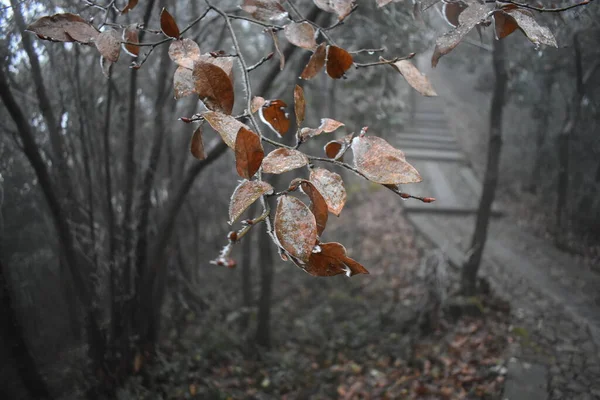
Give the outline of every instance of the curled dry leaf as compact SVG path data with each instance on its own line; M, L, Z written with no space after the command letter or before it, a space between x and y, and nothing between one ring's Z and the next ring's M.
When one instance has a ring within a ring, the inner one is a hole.
M334 140L336 141L331 141L327 143L324 147L324 150L328 158L336 159L338 155L342 151L343 147L343 145L340 141Z
M280 137L288 131L290 126L290 122L288 114L285 110L287 104L281 100L269 100L258 110L262 121L266 124Z
M325 43L320 43L322 44L318 45L314 52L311 56L306 66L301 74L300 78L306 80L311 79L317 75L325 65L326 55L327 51Z
M250 14L256 19L262 21L278 20L286 17L287 13L279 0L244 0L241 8L245 11Z
M131 10L137 6L139 0L129 0L127 4L121 11L122 14L126 14L127 13Z
M174 95L175 99L179 99L190 95L195 93L195 84L192 70L181 66L176 69L174 76Z
M305 142L308 138L320 135L322 133L330 133L345 125L345 124L335 120L328 118L323 118L319 127L317 128L302 128L299 133L299 138L300 142Z
M194 62L199 61L201 57L200 48L197 43L190 39L186 38L181 40L176 40L171 43L169 47L168 53L170 58L178 65L189 69L193 69Z
M432 58L432 67L436 66L442 56L447 54L453 50L467 34L469 32L478 24L485 20L493 4L486 4L470 3L469 7L459 15L459 26L453 29L440 37L436 40L436 44Z
M345 274L349 277L358 274L367 274L369 273L364 266L347 256L345 247L339 243L332 242L330 243L320 243L316 249L311 254L308 262L304 268L307 273L314 276L333 276L341 274Z
M310 180L321 194L326 201L329 211L335 215L339 216L346 202L346 193L341 176L324 168L315 168L311 170L309 181Z
M208 111L202 114L202 115L206 121L210 124L213 129L219 133L225 143L235 151L236 140L238 132L242 127L250 131L250 128L233 117L219 112Z
M226 114L231 114L234 103L234 88L231 80L225 71L221 68L213 64L200 61L194 64L193 76L195 87L195 91L209 110L222 112Z
M531 12L530 11L518 8L511 9L505 9L506 14L510 15L515 20L519 27L524 33L530 41L536 45L541 44L549 46L558 47L556 40L549 28L539 25L535 20Z
M264 105L266 101L263 97L258 96L254 96L251 102L251 108L250 112L253 114L260 110L263 105Z
M299 23L291 22L290 24L286 25L284 29L284 33L288 41L295 46L310 50L314 50L317 46L315 38L315 29L311 24L307 22L303 22Z
M205 160L206 156L204 148L202 133L202 128L200 125L194 132L191 140L190 147L191 154L196 158L200 160Z
M264 158L262 166L264 173L275 174L279 174L299 168L308 165L308 158L301 152L296 150L284 148L280 148L271 152Z
M236 138L235 147L236 169L238 173L242 178L249 179L259 170L264 157L264 150L263 150L260 138L257 134L248 129L241 127L238 132Z
M130 25L123 30L122 39L125 43L122 44L123 49L130 55L134 57L138 56L140 49L140 47L134 44L129 43L139 43L138 29L135 24L134 25Z
M40 39L61 42L77 42L87 44L92 43L100 33L90 24L80 16L72 13L61 13L43 17L29 25L26 30L35 33Z
M414 89L418 91L421 95L432 97L437 95L430 82L428 78L424 75L408 60L401 60L397 62L390 65L399 72Z
M391 146L388 142L381 138L374 136L360 136L354 138L351 146L354 156L354 166L368 179L376 183L385 184L397 184L416 183L421 181L422 179L417 170L411 165L406 160L403 152Z
M351 13L354 6L354 0L313 0L316 6L323 10L327 12L336 13L341 21L342 20Z
M180 35L180 30L175 20L171 14L164 8L163 8L160 15L160 26L163 33L167 36L173 38L178 39Z
M496 39L502 39L506 37L518 29L518 25L515 19L501 10L494 12L493 16L494 22Z
M317 230L315 217L308 207L301 201L294 197L286 195L281 195L278 200L274 223L275 234L281 246L290 254L298 259L303 263L307 262L317 241Z
M290 186L296 186L300 187L301 191L308 196L311 202L309 207L315 218L318 236L320 236L324 230L326 226L328 218L328 208L325 200L314 184L307 180L297 178L292 181Z
M305 118L305 112L306 106L303 88L297 85L296 84L294 92L294 105L296 120L297 125L300 126Z
M451 2L453 3L444 2L442 9L442 15L447 22L454 27L457 27L459 24L459 17L462 12L467 8L467 4L461 1Z
M342 78L347 70L352 66L353 62L352 55L345 50L336 46L328 46L327 54L326 69L327 73L330 77L334 79L338 79Z
M251 181L243 180L236 188L231 198L229 208L229 224L233 224L242 214L246 209L262 196L264 195L273 193L273 187L265 181Z
M101 56L112 63L117 62L120 54L121 44L120 38L118 32L113 29L108 29L98 35L94 42L95 45L99 52L100 52Z

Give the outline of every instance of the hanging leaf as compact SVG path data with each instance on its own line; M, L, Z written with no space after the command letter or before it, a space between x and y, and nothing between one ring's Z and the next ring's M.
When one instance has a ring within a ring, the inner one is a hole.
M195 90L208 109L222 112L226 114L231 114L234 103L234 88L231 80L225 71L219 67L213 64L200 61L194 64L193 77L194 78Z
M195 83L192 70L182 67L178 67L174 74L174 95L175 99L179 99L190 95L195 93Z
M93 42L100 33L90 24L80 16L72 13L61 13L43 17L29 25L25 30L35 33L40 39L61 42L77 42L85 44L89 44Z
M294 104L296 120L297 125L300 126L305 118L305 111L306 107L304 93L303 88L297 85L296 84L294 92Z
M285 57L280 48L279 43L278 37L274 30L269 28L269 32L273 41L274 47L275 47L275 51L277 54L279 58L280 62L280 70L283 70L285 65Z
M120 54L121 45L120 44L120 38L118 32L113 29L107 29L98 35L94 42L95 45L99 52L100 52L101 56L112 63L117 62Z
M249 179L259 170L264 156L264 150L263 150L260 138L257 134L248 129L241 127L236 136L235 148L236 168L237 172L242 178Z
M225 71L229 78L233 83L233 73L234 57L214 57L208 53L209 54L204 54L199 57L198 61L199 61L215 65Z
M454 27L457 27L459 24L459 17L462 12L468 7L465 3L461 1L455 2L444 2L442 9L442 15L447 22Z
M327 55L327 66L326 71L329 76L334 79L338 79L342 78L347 70L351 67L353 63L353 59L350 53L343 49L336 46L328 46Z
M309 260L304 269L308 274L315 276L333 276L341 274L345 274L349 277L358 274L368 274L369 272L359 263L347 256L345 247L339 243L334 242L330 243L320 243L311 254Z
M123 30L122 39L125 42L129 42L121 44L123 48L130 56L137 57L140 51L140 47L134 44L129 43L139 43L139 39L138 32L136 25L130 25Z
M138 0L129 0L127 4L121 11L122 14L126 14L127 13L138 5Z
M280 137L286 133L289 129L290 123L288 114L285 110L287 104L281 100L269 100L258 110L262 121L266 124Z
M296 150L284 148L280 148L271 152L264 158L262 166L264 173L275 174L279 174L299 168L306 166L308 163L307 157L301 152Z
M317 189L310 181L298 178L291 181L290 187L299 187L303 193L305 193L309 198L311 202L309 207L315 218L318 236L320 236L325 229L328 218L328 209L327 204L320 192Z
M160 26L163 33L167 36L176 39L178 39L180 35L180 31L178 26L175 20L171 14L164 8L163 8L160 15Z
M469 7L459 15L459 26L453 29L436 40L436 44L432 58L432 67L436 66L442 56L447 54L453 50L460 42L473 28L484 20L485 20L493 4L486 4L470 3Z
M262 106L266 103L266 100L262 97L258 96L254 96L251 102L251 108L250 112L253 114L260 110Z
M532 13L527 10L517 8L512 9L505 9L507 14L511 16L516 22L520 28L531 42L536 45L541 44L554 47L558 47L556 40L549 28L539 25L535 20Z
M346 202L346 193L341 176L324 168L315 168L311 170L309 181L310 180L321 194L326 201L329 211L335 215L339 216Z
M421 181L422 179L417 170L405 160L405 157L403 152L393 147L383 139L375 136L361 136L354 138L351 146L354 156L354 166L368 179L376 183L385 184L397 184L416 183Z
M317 46L315 38L316 33L314 28L311 24L307 22L303 22L299 23L291 22L290 24L286 25L284 29L284 33L288 41L292 44L298 47L310 50L314 50Z
M208 111L202 114L205 120L210 124L213 129L219 133L225 143L235 151L235 146L237 135L241 128L245 128L246 130L250 130L250 128L233 117L219 112Z
M340 153L343 148L343 144L336 140L337 141L332 141L328 142L324 147L324 150L328 158L335 159L336 159L338 154Z
M338 14L338 19L342 20L351 13L354 6L354 0L313 0L316 6L324 11Z
M202 128L200 125L194 132L191 140L190 147L191 154L196 158L203 161L206 157L203 141L202 134Z
M262 21L278 20L287 17L287 13L281 4L279 0L244 0L244 1L241 7L244 11L252 15L256 19Z
M193 69L194 62L199 61L201 55L200 48L197 43L190 39L186 38L181 40L176 40L171 43L169 47L168 53L170 58L178 65L189 69Z
M319 127L317 128L302 128L299 133L299 138L300 142L305 142L308 138L320 135L322 133L330 133L345 125L338 121L331 119L327 118L323 118Z
M317 230L315 217L306 205L301 201L294 197L286 195L281 195L278 200L274 223L275 234L281 246L290 254L298 259L303 263L307 262L316 243L317 239Z
M508 36L512 33L518 28L518 24L514 18L502 11L496 11L493 16L495 29L496 39L500 40Z
M231 198L229 209L229 224L233 224L242 214L246 209L262 196L273 193L273 187L265 181L251 181L243 180L236 188Z
M404 77L411 87L418 91L421 95L432 97L437 95L430 82L428 78L419 71L410 61L406 60L401 60L397 62L390 65L400 73Z
M326 44L324 43L319 44L310 58L309 61L301 74L300 78L306 80L311 79L316 76L319 72L324 67L326 58Z

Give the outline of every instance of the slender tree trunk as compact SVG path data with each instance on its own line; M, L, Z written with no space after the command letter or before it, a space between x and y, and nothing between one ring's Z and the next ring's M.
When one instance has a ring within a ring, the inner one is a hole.
M542 150L545 140L548 135L548 131L551 113L551 112L543 107L538 108L539 114L539 123L536 135L536 143L534 159L529 185L527 187L527 191L533 194L537 193L539 183L541 176L542 154ZM542 102L546 102L546 99L551 98L554 74L548 73L545 78L543 84Z
M252 288L251 273L253 257L252 236L250 231L243 239L242 244L241 278L242 298L242 306L243 312L239 323L243 331L247 330L249 322L250 313L250 309L253 305L254 302L252 294ZM250 208L249 215L254 216L257 208L254 204Z
M271 308L272 290L274 271L272 248L273 245L269 236L263 232L259 237L259 243L258 247L259 253L260 276L261 288L258 306L257 326L256 330L255 341L258 345L269 348L271 344L270 324L271 318Z
M476 281L487 237L488 226L497 185L502 141L502 120L505 101L507 82L507 73L505 67L505 57L503 41L495 39L493 51L493 66L495 73L495 84L492 98L490 114L490 125L487 162L483 186L483 190L479 205L474 233L473 233L469 257L463 266L461 283L463 292L467 295L475 294L476 287Z
M41 375L33 357L29 350L25 339L23 330L16 313L11 297L11 293L6 269L0 259L0 331L10 350L16 365L15 366L23 383L29 394L34 399L48 399L52 398L45 381Z

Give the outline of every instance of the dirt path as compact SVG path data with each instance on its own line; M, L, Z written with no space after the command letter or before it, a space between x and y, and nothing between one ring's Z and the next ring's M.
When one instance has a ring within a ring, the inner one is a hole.
M510 301L513 309L513 335L520 338L513 346L514 364L509 370L505 396L514 399L587 399L600 398L600 277L576 258L555 248L551 242L542 240L530 233L508 210L497 204L495 209L504 213L502 218L493 218L481 272L498 292ZM434 99L417 99L416 113L405 131L397 136L395 144L404 149L408 159L421 171L426 183L417 189L419 194L434 195L438 200L432 208L407 202L406 212L419 231L444 250L453 264L459 267L469 246L471 233L474 225L474 214L481 189L478 177L483 174L478 170L485 160L486 129L489 98L473 89L474 81L462 72L442 67L442 70L428 71L440 96ZM523 373L530 377L522 381Z

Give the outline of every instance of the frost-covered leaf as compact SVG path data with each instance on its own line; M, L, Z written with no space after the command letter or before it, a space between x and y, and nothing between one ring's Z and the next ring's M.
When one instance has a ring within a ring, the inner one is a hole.
M180 35L180 31L178 26L175 20L171 14L164 8L163 8L160 15L160 26L162 31L166 36L177 39Z
M298 186L301 190L304 193L308 196L311 202L309 208L315 217L317 228L317 233L320 237L326 226L328 218L328 209L327 204L324 198L312 182L304 179L297 178L292 181L290 185L292 187Z
M353 64L353 60L352 55L345 50L339 47L335 46L328 46L327 53L326 69L327 73L331 78L335 79L339 79L343 77L345 73Z
M319 127L315 128L302 128L299 133L299 138L301 142L305 142L308 138L320 135L322 133L330 133L345 125L345 124L335 120L328 118L322 118Z
M174 76L174 95L175 99L179 99L190 95L195 93L195 84L192 70L181 66L176 69Z
M395 148L383 139L375 136L360 136L354 138L351 145L354 157L354 166L368 179L376 183L385 184L403 184L420 182L422 179L417 170L411 165L406 160L403 152Z
M121 48L120 39L119 33L113 29L107 29L98 35L94 42L95 45L102 57L109 61L113 63L118 61L119 56Z
M193 75L195 87L195 91L209 110L222 112L226 114L231 114L234 103L234 90L232 82L227 73L221 68L211 63L199 61L194 64Z
M198 61L207 63L212 64L222 69L229 77L233 83L233 73L234 57L214 57L209 53L203 54L199 57Z
M325 64L327 49L325 43L321 43L317 47L314 52L311 56L300 77L302 79L307 80L311 79L317 75L321 71Z
M294 197L286 195L281 195L278 200L274 223L275 233L280 245L290 254L298 259L303 263L307 262L316 243L317 239L317 229L315 217L308 207L301 201Z
M224 142L231 148L235 150L236 137L238 132L242 127L250 131L250 128L233 117L219 112L209 111L202 114L204 118L211 126L215 130L220 134Z
M333 276L341 274L345 274L349 277L358 274L368 274L369 272L359 263L347 256L345 247L339 243L333 242L329 243L319 243L315 250L311 254L308 262L304 267L305 271L311 275L316 276Z
M168 53L171 59L180 66L190 69L193 69L194 62L199 61L201 55L200 48L197 43L191 39L185 38L181 40L176 40L171 43L169 47Z
M288 41L294 45L302 48L310 50L314 50L317 46L315 38L315 29L311 24L307 22L303 22L299 23L291 22L290 24L286 25L284 29L284 33Z
M125 52L134 57L138 57L141 48L133 43L139 43L139 38L137 26L134 24L126 27L123 31L122 36L122 40L128 43L123 43L122 46Z
M194 132L191 140L190 147L191 154L196 158L200 160L205 160L206 156L204 148L202 133L202 128L200 125Z
M236 188L231 198L229 209L229 224L233 224L242 214L245 210L263 195L269 194L273 193L273 187L265 181L251 181L243 180Z
M428 78L424 75L408 60L401 60L397 62L390 65L400 73L406 80L409 84L411 86L421 94L425 96L437 96L437 94L433 88Z
M280 138L283 135L289 130L290 124L289 116L285 110L287 104L281 100L269 100L259 109L259 114L263 122L269 126Z
M268 154L264 159L262 164L264 173L279 174L308 165L308 158L301 152L296 150L284 148L279 148Z
M77 42L87 44L92 43L100 33L90 24L80 16L72 13L61 13L43 17L29 25L26 30L35 33L40 39L63 42Z
M250 112L253 114L257 112L266 102L266 100L262 97L258 96L254 96L251 102L251 108Z
M496 39L502 39L506 37L518 29L518 25L515 19L511 16L500 10L494 12L493 16L495 29Z
M315 168L311 170L309 181L313 183L326 201L329 211L335 215L339 216L346 202L346 193L341 176L324 168Z
M241 8L245 11L250 14L256 19L262 21L278 20L286 17L287 13L279 0L244 0Z
M509 9L505 12L515 20L519 27L525 34L530 41L536 45L541 44L556 47L558 47L556 40L549 28L539 25L535 20L532 14L527 10L518 8L514 9Z
M303 88L297 85L296 84L294 92L294 105L297 125L300 126L305 118L305 111L306 107L304 93Z
M354 5L354 0L313 0L316 6L323 10L327 12L336 13L340 20L345 18L351 12Z
M242 178L249 179L257 172L261 165L264 155L264 150L263 150L260 138L257 134L248 129L241 127L237 133L235 145L236 169L238 173Z
M467 4L461 1L455 2L444 2L442 9L442 15L447 22L454 27L458 26L460 22L459 21L460 14L467 8Z

